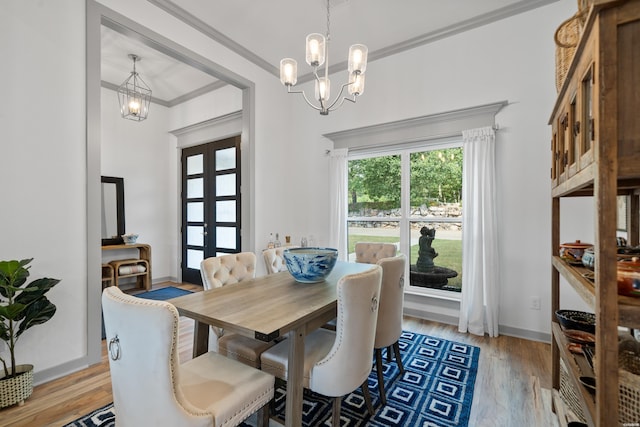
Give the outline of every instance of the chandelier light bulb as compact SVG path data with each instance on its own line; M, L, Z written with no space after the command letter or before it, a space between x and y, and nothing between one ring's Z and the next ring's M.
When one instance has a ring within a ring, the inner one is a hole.
M349 55L348 68L349 73L364 73L366 70L367 57L368 53L368 49L365 45L359 44L355 44L350 47L349 51Z
M294 86L297 82L297 61L291 58L285 58L280 61L280 80L283 85L288 86Z
M328 102L330 95L330 81L327 77L323 77L316 81L315 89L315 95L316 99L322 103Z
M349 77L349 83L348 90L350 95L358 96L362 94L364 90L365 74L351 73Z
M129 112L134 115L138 115L140 112L140 103L138 99L134 98L130 100L129 105Z
M323 65L325 60L325 38L322 34L316 33L312 33L307 36L306 41L306 60L307 64L311 66L316 67Z

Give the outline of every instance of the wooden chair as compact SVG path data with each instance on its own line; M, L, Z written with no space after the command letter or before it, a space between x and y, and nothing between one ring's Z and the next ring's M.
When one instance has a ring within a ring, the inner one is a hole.
M258 423L262 426L268 425L268 404L274 396L274 376L212 352L208 352L183 364L179 364L178 347L178 331L179 315L175 307L168 302L143 299L125 294L113 285L103 290L102 299L116 422L119 427L136 427L143 426L176 427L235 426L240 424L253 413L258 411Z
M373 409L368 388L367 379L372 369L371 356L373 352L382 270L379 266L374 266L371 270L361 273L348 275L339 280L337 287L338 312L336 332L319 328L305 336L304 387L325 396L334 397L333 403L332 426L340 426L340 408L342 396L352 392L361 386L369 412L373 415ZM284 340L261 354L262 370L284 380L287 380L287 373L289 349L289 340Z
M216 288L250 279L255 278L256 256L251 252L243 252L239 253L207 258L201 262L201 274L205 290ZM210 326L209 343L209 350L242 362L256 368L260 368L260 354L274 344L262 341L234 333L229 333L218 327Z
M387 348L388 361L393 347L395 359L401 374L405 372L400 355L399 340L402 333L403 306L404 294L404 279L406 256L402 254L394 257L381 259L377 263L382 269L382 281L374 347L375 351L376 368L381 404L386 406L386 396L384 388L382 357L382 349Z

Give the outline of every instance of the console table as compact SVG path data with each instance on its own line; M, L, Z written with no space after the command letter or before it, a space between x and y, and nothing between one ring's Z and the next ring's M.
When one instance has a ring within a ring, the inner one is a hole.
M112 268L112 276L108 282L112 285L119 286L119 279L124 278L135 277L137 286L142 289L147 290L151 290L151 247L147 244L122 244L118 245L112 245L102 246L102 251L127 250L137 249L137 257L123 259L119 259L111 261L107 264ZM104 274L105 269L103 267L103 281L106 281Z

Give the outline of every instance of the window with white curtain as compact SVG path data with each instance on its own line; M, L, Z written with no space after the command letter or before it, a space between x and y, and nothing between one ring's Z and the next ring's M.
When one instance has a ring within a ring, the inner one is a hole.
M362 149L348 152L348 196L347 231L349 259L355 259L354 248L356 242L389 242L397 245L399 251L407 255L408 263L404 288L409 292L459 299L462 281L462 168L463 156L461 139L457 137L434 141L412 143L397 147ZM435 230L435 238L430 244L437 254L433 259L434 271L425 274L416 267L419 254L419 242L422 227Z

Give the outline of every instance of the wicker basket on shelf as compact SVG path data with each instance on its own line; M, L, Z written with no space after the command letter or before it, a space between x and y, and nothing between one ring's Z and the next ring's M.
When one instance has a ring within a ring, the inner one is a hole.
M589 2L585 0L578 0L578 4L579 10L572 16L561 23L554 34L554 38L556 45L556 51L555 56L556 66L555 81L558 92L563 84L575 52L576 47L580 39L589 10Z
M621 342L619 349L619 417L621 423L637 423L640 418L640 374L640 355L629 342Z
M574 387L571 381L566 367L565 366L564 361L560 360L560 386L559 393L565 405L579 421L586 423L586 419L583 412L582 406L578 397L578 392Z

